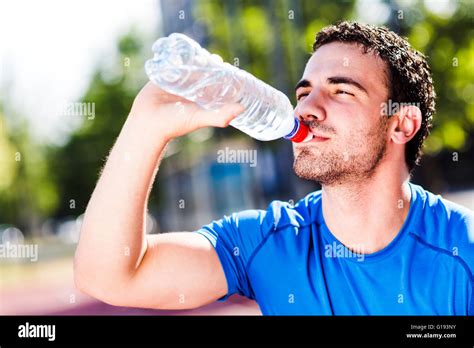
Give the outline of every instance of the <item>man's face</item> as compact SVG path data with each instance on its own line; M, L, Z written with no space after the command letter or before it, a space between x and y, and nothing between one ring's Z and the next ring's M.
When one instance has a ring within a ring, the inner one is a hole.
M365 54L358 45L334 42L322 46L314 52L307 64L301 81L297 85L296 94L298 101L295 111L309 126L315 137L311 142L294 144L294 169L296 174L305 179L317 181L324 185L364 179L371 176L384 156L387 143L387 117L381 115L381 104L387 101L388 95L386 65L380 58L370 52Z

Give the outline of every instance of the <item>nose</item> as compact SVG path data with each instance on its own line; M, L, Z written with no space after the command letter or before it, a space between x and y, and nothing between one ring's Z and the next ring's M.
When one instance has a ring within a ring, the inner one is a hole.
M309 123L315 121L321 121L325 120L326 116L326 112L322 104L323 100L323 96L313 89L310 94L305 97L297 105L295 109L295 113L300 119L306 123Z

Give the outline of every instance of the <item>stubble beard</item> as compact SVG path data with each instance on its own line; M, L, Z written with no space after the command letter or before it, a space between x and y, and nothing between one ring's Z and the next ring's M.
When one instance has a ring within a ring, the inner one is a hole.
M363 136L355 133L351 135L347 146L339 146L339 149L324 149L327 144L315 145L304 145L295 152L295 156L293 168L297 176L304 179L315 181L327 186L337 184L342 184L346 182L361 182L368 179L373 175L384 156L386 151L386 142L385 137L387 130L387 121L385 117L382 117L381 121L370 130ZM329 140L330 141L337 141L337 138Z

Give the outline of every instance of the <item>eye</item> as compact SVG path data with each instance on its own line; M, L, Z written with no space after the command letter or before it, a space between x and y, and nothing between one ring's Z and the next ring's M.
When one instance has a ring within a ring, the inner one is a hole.
M303 97L308 95L310 93L302 93L298 95L297 98L298 101Z
M343 90L337 90L336 93L337 94L348 95L353 96L355 95L351 93Z

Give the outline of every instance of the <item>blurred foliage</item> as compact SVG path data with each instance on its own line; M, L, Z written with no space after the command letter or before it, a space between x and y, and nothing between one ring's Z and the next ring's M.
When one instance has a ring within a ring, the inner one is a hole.
M144 59L150 54L142 51L140 40L135 33L131 32L119 41L117 47L117 57L111 57L106 68L99 66L96 73L92 78L89 89L82 99L83 102L90 102L95 104L95 117L91 119L85 119L82 125L71 137L69 141L64 147L58 148L51 153L52 173L57 184L59 197L63 204L59 205L56 213L62 215L81 214L85 209L98 177L99 173L112 146L122 127L137 91L146 81L143 71ZM72 209L70 202L74 203Z
M0 222L13 223L22 228L32 228L40 218L55 213L58 204L57 183L51 176L51 162L47 155L47 148L43 146L38 146L30 142L28 127L26 121L19 122L14 130L7 132L5 118L1 109L0 112L0 162L1 166L0 177Z
M122 126L137 92L146 81L143 64L151 54L150 48L142 46L140 37L132 31L118 42L116 55L99 64L82 101L95 103L96 117L92 120L84 119L82 126L74 132L65 146L54 148L46 148L33 145L29 141L27 124L13 132L7 132L0 117L0 221L23 225L32 217L79 215L84 211L104 162ZM456 183L472 184L474 105L474 48L473 1L453 2L457 8L449 16L432 13L421 0L407 1L384 0L391 9L385 24L409 39L412 45L426 54L432 68L438 98L434 129L426 145L425 164L416 171L415 177L430 190L440 190ZM300 77L310 53L315 34L324 26L345 19L358 20L356 1L310 0L208 0L196 1L182 0L182 4L192 9L194 19L192 27L183 27L182 31L199 38L210 51L220 54L224 59L248 71L286 93L295 103L293 87ZM182 162L191 161L195 138L191 135L174 142L170 149L171 154L181 151ZM213 130L214 136L203 142L208 143L227 137L245 137L230 127L223 130ZM255 146L271 148L288 145L283 141L265 143L255 142ZM460 158L465 160L454 164L451 158L453 151L458 152ZM155 191L151 203L157 203L161 192ZM164 0L161 6L164 14L169 1ZM14 159L17 153L24 155L19 162Z
M406 33L411 44L426 55L432 69L437 95L437 112L434 118L434 128L425 145L425 149L429 153L434 154L442 150L462 150L468 147L472 148L472 136L470 140L468 134L472 134L474 119L474 34L473 17L474 3L465 1L459 3L458 9L452 18L444 19L428 12L424 12L424 20L410 27L402 21L402 33Z

